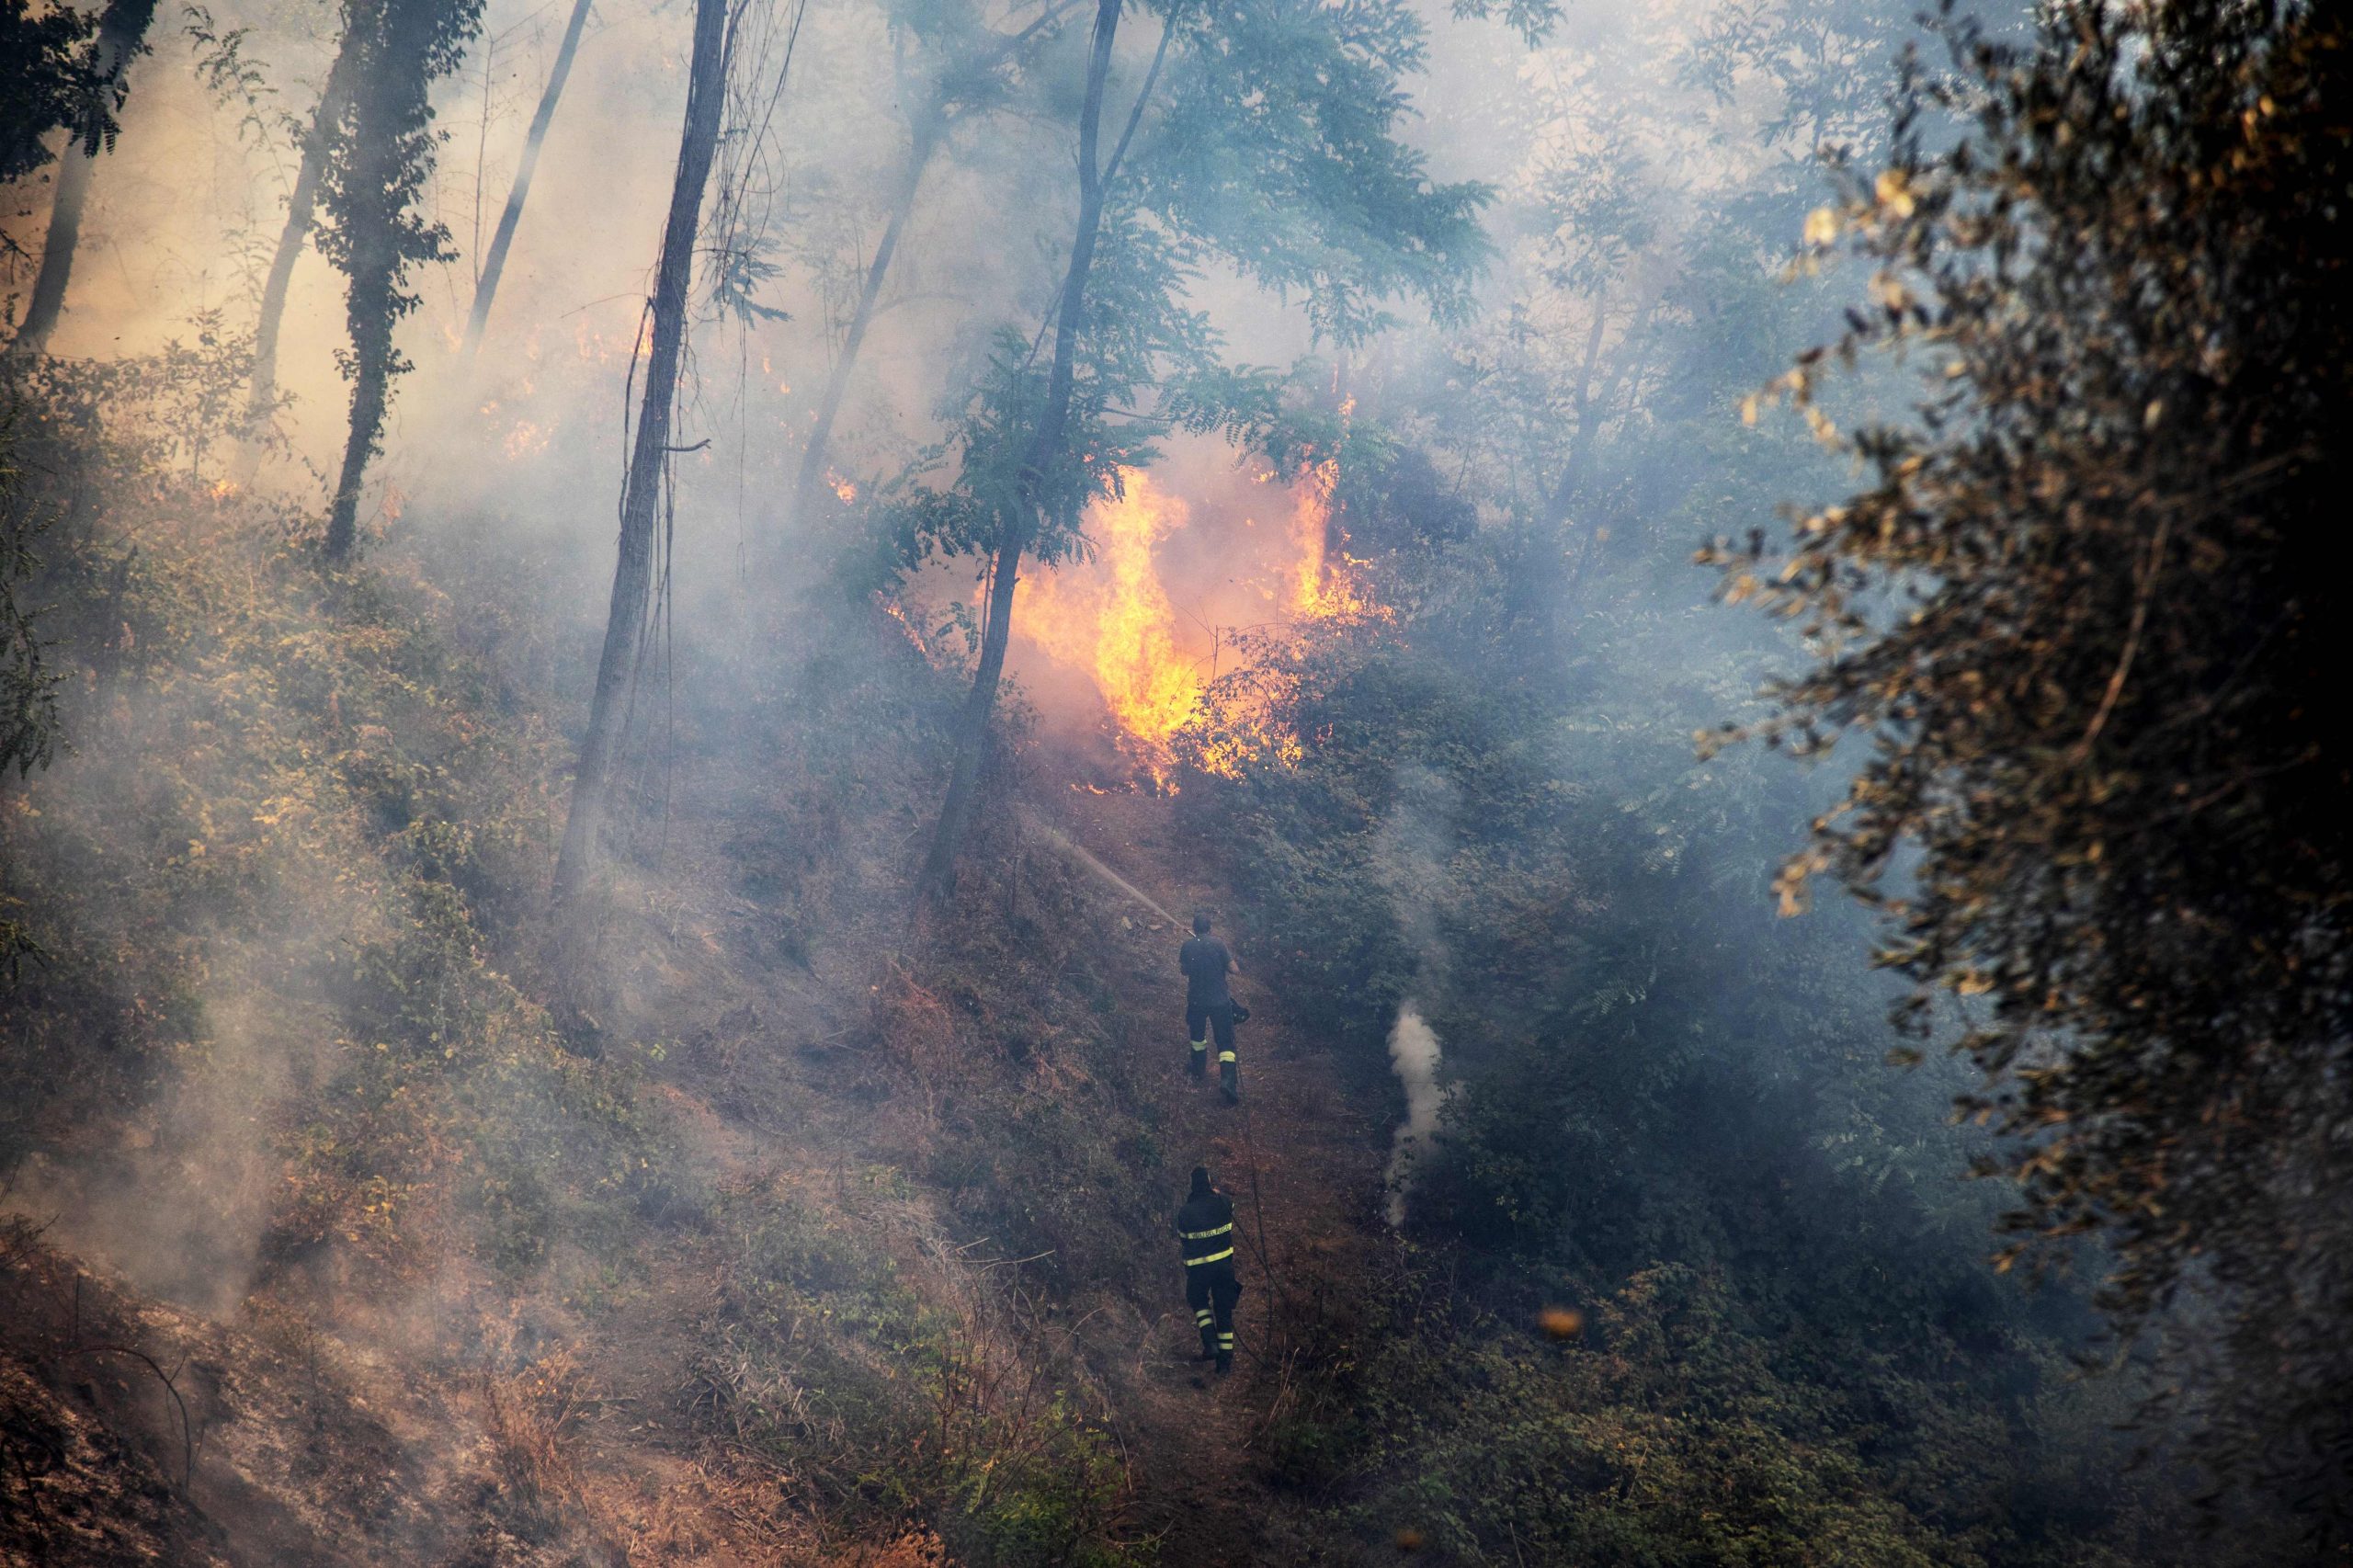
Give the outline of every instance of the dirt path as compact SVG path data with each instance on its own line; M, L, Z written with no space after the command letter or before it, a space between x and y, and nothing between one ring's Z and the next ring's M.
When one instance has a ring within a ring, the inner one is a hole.
M1237 1312L1237 1370L1226 1381L1204 1377L1172 1241L1166 1303L1120 1392L1149 1471L1139 1477L1146 1528L1166 1531L1161 1559L1173 1567L1256 1559L1270 1510L1261 1463L1267 1427L1295 1405L1298 1362L1315 1353L1324 1304L1358 1289L1381 1232L1382 1131L1345 1095L1332 1055L1295 1028L1276 995L1251 975L1253 955L1236 952L1245 974L1235 988L1252 1013L1238 1033L1243 1106L1227 1107L1214 1082L1187 1076L1182 984L1175 956L1184 933L1160 919L1225 903L1177 840L1168 802L1143 795L1073 790L1055 813L1071 842L1102 865L1097 876L1125 910L1112 926L1133 953L1123 997L1142 1017L1166 1018L1165 1036L1139 1046L1165 1051L1166 1072L1154 1095L1176 1169L1204 1162L1235 1202L1244 1295ZM1131 903L1131 892L1160 906L1157 912Z

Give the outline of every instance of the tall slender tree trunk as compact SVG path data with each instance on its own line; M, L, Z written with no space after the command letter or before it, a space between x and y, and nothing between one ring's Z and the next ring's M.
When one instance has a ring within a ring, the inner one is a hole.
M355 45L352 35L347 32L324 84L305 140L284 223L267 278L256 327L254 366L249 384L246 453L242 464L248 478L259 457L258 433L276 408L277 395L275 369L283 316L294 268L313 230L319 188L330 148L347 103Z
M896 249L914 206L926 170L939 143L947 119L937 104L916 125L892 211L872 257L840 354L829 375L799 470L789 515L798 524L824 469L830 438Z
M929 164L944 140L953 116L944 84L911 127L910 149L892 212L869 268L839 358L830 373L798 473L788 516L797 522L805 515L806 506L824 471L832 434L891 267ZM996 58L1017 57L1041 37L1049 37L1072 0L1056 0L1018 33L1000 40L994 48Z
M591 8L592 0L576 0L529 132L508 199L485 256L461 351L470 356L478 349L509 251L526 203L540 151L562 96Z
M389 405L392 355L391 321L365 333L355 331L355 374L347 441L324 547L328 560L339 562L348 558L356 543L358 501L368 464L378 452L382 426Z
M668 456L672 417L683 352L693 251L704 191L712 164L724 106L729 0L697 0L688 104L672 198L656 275L646 381L622 496L617 567L605 640L555 877L555 896L560 908L578 894L596 858L599 828L620 733L629 679L647 618L658 497Z
M354 96L343 189L350 210L338 214L347 253L347 316L351 345L352 396L347 443L330 507L324 553L331 562L347 560L356 543L358 504L367 468L378 451L398 357L393 338L402 301L404 151L399 131L425 108L429 87L423 41L425 15L438 0L383 0L380 5L347 7L347 50L354 58L349 86Z
M1560 478L1546 503L1547 521L1565 520L1584 479L1584 465L1598 422L1602 399L1597 395L1596 381L1607 322L1607 287L1596 295L1593 318L1582 365L1573 439Z
M1016 503L1004 521L1004 533L995 558L991 597L976 677L959 723L950 782L922 876L923 889L933 897L943 895L951 884L954 868L971 817L1010 634L1013 603L1020 560L1031 533L1046 478L1063 456L1074 383L1076 345L1102 215L1104 171L1098 161L1100 117L1122 0L1098 0L1079 131L1080 205L1073 251L1058 305L1054 357L1040 419L1023 468Z
M44 239L41 260L21 327L9 346L12 353L41 352L61 318L96 163L107 147L91 148L89 129L80 126L61 154L50 223ZM97 34L94 64L102 82L99 92L114 91L141 48L155 10L155 0L113 0L103 13Z

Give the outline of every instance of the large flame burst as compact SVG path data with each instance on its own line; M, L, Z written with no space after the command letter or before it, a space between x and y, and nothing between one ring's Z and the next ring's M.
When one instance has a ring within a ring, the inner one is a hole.
M1212 733L1193 736L1188 760L1210 771L1233 776L1261 755L1295 761L1300 754L1296 739L1281 733L1253 698L1230 690L1211 714L1205 699L1219 634L1201 625L1199 636L1183 628L1162 575L1159 547L1193 520L1189 507L1142 472L1126 472L1119 499L1099 501L1089 511L1087 531L1096 547L1091 563L1023 578L1016 623L1053 660L1088 673L1118 726L1118 744L1160 787L1170 788L1180 734L1197 720L1209 719ZM1279 564L1257 558L1268 573L1257 599L1291 624L1386 615L1373 599L1334 521L1336 460L1317 464L1290 487L1290 551Z
M1144 474L1127 472L1120 499L1098 502L1090 511L1089 528L1102 572L1024 578L1017 621L1055 659L1090 671L1131 748L1163 783L1173 765L1172 738L1194 715L1202 696L1203 676L1176 645L1174 608L1156 574L1154 553L1163 537L1190 521L1186 504L1157 490Z

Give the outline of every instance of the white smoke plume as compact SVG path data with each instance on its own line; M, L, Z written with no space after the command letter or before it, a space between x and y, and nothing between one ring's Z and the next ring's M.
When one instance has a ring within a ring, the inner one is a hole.
M1421 998L1445 1003L1449 964L1439 920L1441 907L1459 895L1451 869L1460 793L1451 781L1433 770L1410 763L1396 771L1394 804L1383 826L1373 868L1388 893L1402 933L1414 952L1413 993L1402 1004L1389 1040L1390 1057L1406 1100L1406 1119L1395 1129L1386 1179L1388 1221L1393 1228L1404 1222L1415 1156L1430 1142L1445 1097L1437 1077L1442 1054L1439 1040L1422 1015Z
M1436 1077L1442 1053L1439 1040L1411 998L1402 1005L1389 1040L1389 1051L1393 1069L1405 1093L1407 1119L1395 1129L1385 1183L1388 1195L1387 1220L1392 1228L1404 1225L1415 1155L1434 1130L1444 1096Z

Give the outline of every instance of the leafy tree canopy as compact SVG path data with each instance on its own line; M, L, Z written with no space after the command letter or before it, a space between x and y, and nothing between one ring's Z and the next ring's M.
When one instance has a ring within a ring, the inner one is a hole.
M0 183L17 179L48 163L51 154L43 139L55 130L82 123L90 106L107 107L100 82L84 48L96 28L91 15L63 6L45 7L37 14L28 0L0 0ZM96 130L100 136L111 136L113 121L108 117Z
M1422 64L1423 26L1409 6L1386 1L1305 10L1264 0L1175 0L1159 14L1163 32L1149 67L1128 73L1130 157L1112 168L1097 257L1087 287L1069 429L1054 473L1041 476L1034 492L1045 520L1030 549L1048 562L1084 550L1079 520L1089 499L1116 493L1121 471L1152 461L1151 437L1176 426L1298 450L1307 444L1285 435L1299 403L1278 374L1225 363L1218 333L1188 293L1207 265L1221 260L1267 289L1303 295L1317 335L1353 345L1386 324L1383 303L1402 294L1445 318L1466 309L1468 285L1489 254L1477 217L1491 194L1481 185L1432 183L1418 154L1395 139L1407 105L1400 82ZM1045 387L1044 341L1006 330L951 401L955 427L880 496L899 558L992 549L1017 495Z
M2344 692L2347 627L2333 591L2353 327L2347 290L2353 56L2342 17L2326 6L2230 5L2060 8L2020 45L1948 19L1955 70L1907 69L1892 158L1806 224L1815 257L1846 244L1872 266L1870 305L1775 386L1875 476L1861 494L1801 518L1789 550L1719 549L1732 592L1800 621L1823 656L1777 690L1782 715L1765 733L1807 755L1860 731L1871 747L1848 796L1783 876L1785 897L1826 870L1884 907L1894 930L1883 958L1917 984L1901 1017L1925 1034L1938 989L1960 995L1983 1091L1971 1104L2008 1138L2001 1167L2020 1183L2019 1244L2098 1231L2118 1249L2105 1300L2129 1335L2189 1288L2218 1308L2199 1345L2226 1373L2206 1403L2219 1463L2325 1476L2325 1494L2353 1496L2353 1359L2340 1328L2353 1302L2353 824L2344 806L2353 765ZM1932 386L1912 422L1839 432L1813 399L1822 370L1875 347L1911 353ZM1955 150L1933 156L1925 130L1947 116L1972 127Z

